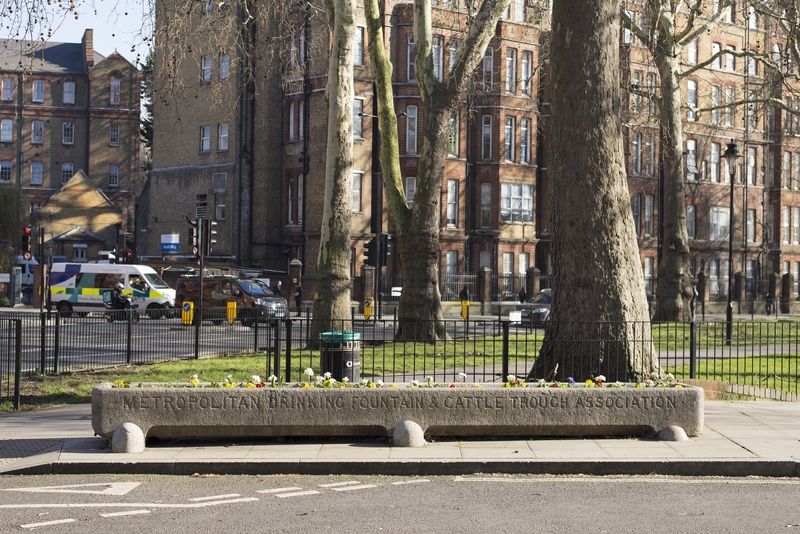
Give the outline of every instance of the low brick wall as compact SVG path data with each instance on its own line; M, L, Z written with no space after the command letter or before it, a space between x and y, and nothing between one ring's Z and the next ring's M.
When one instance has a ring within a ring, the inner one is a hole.
M391 436L395 426L404 421L412 421L420 426L427 436L575 436L640 435L672 426L682 427L689 436L697 436L703 428L703 390L699 388L504 388L489 386L481 388L376 388L315 389L285 388L232 389L147 387L139 388L114 388L109 384L101 384L92 391L92 425L98 435L109 437L125 422L137 425L145 436L180 437L343 436Z

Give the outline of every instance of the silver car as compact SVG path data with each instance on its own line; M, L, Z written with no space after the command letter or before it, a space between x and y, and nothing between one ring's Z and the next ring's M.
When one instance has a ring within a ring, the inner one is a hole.
M522 322L530 325L530 327L543 327L549 315L552 301L552 293L551 289L544 289L533 295L528 302L518 306L514 309L521 312Z

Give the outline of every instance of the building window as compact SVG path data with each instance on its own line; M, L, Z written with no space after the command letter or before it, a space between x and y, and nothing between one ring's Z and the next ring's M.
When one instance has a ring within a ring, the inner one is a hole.
M653 134L645 134L645 174L648 176L655 176L655 142Z
M31 202L30 205L30 214L33 215L37 214L41 208L42 203L38 202Z
M229 78L230 74L230 57L227 53L220 56L220 71L219 75L220 79L225 79Z
M747 66L748 74L754 76L758 76L758 62L756 58L752 56L748 56L747 61Z
M458 204L458 180L448 180L447 185L446 219L446 224L449 226L457 226Z
M211 56L203 56L201 59L201 82L207 83L211 81L212 67L212 60Z
M522 119L520 122L520 163L530 164L530 143L531 139L530 124L530 119Z
M352 182L352 212L362 212L362 192L363 172L354 172Z
M228 149L228 123L218 124L218 150L223 151Z
M365 52L365 28L362 26L356 26L355 31L354 56L354 65L364 65Z
M44 144L44 121L38 120L33 120L31 124L31 144Z
M787 206L784 206L782 212L782 242L787 245L790 241L790 231L791 223L790 219L791 215L791 208Z
M750 185L756 185L756 147L748 147L747 152L747 160L746 164L747 166L746 175L747 183Z
M727 239L729 235L729 208L727 207L714 206L710 208L710 226L709 239L714 240L718 240Z
M406 111L406 153L411 154L416 154L417 150L417 106L407 106Z
M434 36L432 40L432 59L435 78L441 82L443 78L443 36Z
M710 168L710 178L711 182L718 183L720 182L720 143L711 143Z
M755 91L748 91L748 98L750 102L747 105L746 115L747 125L748 129L757 129L757 118L755 104L753 103L756 99Z
M756 238L756 234L755 230L756 226L756 209L748 209L746 213L746 238L748 242L755 242Z
M1 87L0 92L3 101L9 101L13 100L14 96L14 79L10 77L4 77L0 82Z
M0 183L11 183L12 175L12 162L9 160L0 160Z
M415 79L415 71L414 60L415 46L414 39L413 35L408 35L407 42L407 80L411 81Z
M459 47L461 43L456 39L451 39L449 46L448 59L448 73L452 71L455 66L456 61Z
M81 246L75 245L73 249L73 260L76 262L85 262L87 258L86 255L86 246Z
M358 138L363 138L363 99L356 98L353 102L353 137ZM408 115L408 109L407 112Z
M687 104L689 108L687 115L687 121L693 121L697 120L697 85L697 81L693 80L687 80Z
M642 139L642 135L640 132L636 132L633 136L632 146L631 153L632 160L631 171L634 174L641 174L641 159Z
M752 6L748 6L748 27L752 29L758 29L757 21L758 23L758 16L754 6L750 5Z
M43 163L40 161L32 161L31 164L31 174L30 181L31 185L42 185L43 179Z
M63 83L63 97L62 99L64 104L75 104L75 82L68 81Z
M636 236L639 237L641 233L641 196L635 193L631 198L632 216L633 216L635 232Z
M793 181L792 188L796 190L800 190L800 152L796 152L793 156L793 165L792 172L793 170L792 183Z
M0 142L5 142L9 143L13 141L13 119L2 119L0 122Z
M114 106L116 105L120 105L121 99L121 80L117 78L110 78L110 105Z
M645 231L645 237L650 237L654 235L654 195L645 195L645 223L644 227Z
M696 180L698 171L696 165L696 140L692 139L688 139L686 142L687 153L686 154L687 176L687 180Z
M479 268L488 267L492 267L491 256L491 251L480 251L479 258Z
M304 136L304 130L305 126L304 115L304 101L300 101L298 104L298 138L303 140Z
M407 204L409 208L413 207L416 185L416 177L407 177L405 183L405 195Z
M491 217L492 195L492 187L490 183L481 183L481 209L480 228L491 228Z
M289 176L288 181L288 186L287 191L288 195L287 224L294 224L294 177Z
M501 183L501 222L532 222L533 206L533 186L529 184L521 184Z
M445 283L448 286L455 283L455 278L457 274L457 251L451 251L446 251L445 256L445 274L448 279Z
M489 114L482 117L482 147L481 158L484 160L491 160L492 134L492 118Z
M533 60L531 51L523 51L521 56L522 68L521 91L523 95L531 96L532 76L532 68Z
M304 218L304 174L299 174L297 178L297 215L298 223L302 223Z
M642 111L642 72L637 70L633 74L632 93L631 98L632 96L631 111L637 113Z
M296 117L295 119L296 111L296 102L289 102L289 128L288 137L290 141L295 140L296 136L295 131L295 127Z
M735 100L735 87L731 86L726 86L726 100L725 121L725 126L734 126L735 122L735 108L734 104Z
M791 188L791 172L792 154L786 150L783 154L782 179L782 186L787 189Z
M61 172L61 183L62 185L66 183L73 177L74 173L74 163L62 163Z
M493 56L494 50L490 47L488 47L485 53L482 65L483 81L483 90L488 91L492 91L493 75Z
M721 87L718 85L712 85L711 92L711 102L712 106L711 115L711 122L715 125L719 125L721 120L721 111L720 107L721 101Z
M726 70L731 71L735 71L735 57L732 52L735 52L735 47L731 45L727 45L725 49L729 52L725 54L725 62Z
M691 204L686 205L686 223L688 238L691 239L695 239L696 235L696 212L695 205Z
M120 143L120 123L110 123L110 130L109 144L113 146L118 146Z
M713 59L711 63L711 67L715 69L721 69L722 60L721 59L721 44L716 42L712 44L712 53Z
M459 154L459 116L457 112L451 116L448 123L448 131L449 139L448 154L457 157Z
M650 256L644 258L644 265L643 272L646 291L647 294L651 295L653 294L653 290L654 258Z
M75 127L73 122L62 122L62 145L73 145L75 138Z
M220 221L226 219L226 193L219 192L215 194L215 219Z
M514 161L515 135L514 137L515 130L515 121L514 117L505 117L504 136L504 159L507 161Z
M800 207L792 207L793 214L792 237L792 244L800 244Z
M109 168L108 181L109 187L119 187L119 164L109 164Z
M698 59L698 42L696 38L687 44L687 64L693 65L697 63Z
M516 93L516 80L517 58L517 50L513 48L508 48L506 54L505 87L505 91L508 93Z
M45 90L45 85L44 80L33 80L32 85L32 102L39 103L44 102Z
M227 173L224 172L220 173L212 173L212 189L216 192L225 192L227 188Z
M201 126L200 130L200 152L210 152L210 126Z

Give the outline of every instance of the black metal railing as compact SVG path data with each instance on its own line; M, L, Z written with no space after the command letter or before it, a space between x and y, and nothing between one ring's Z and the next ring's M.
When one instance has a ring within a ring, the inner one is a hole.
M388 383L432 379L439 383L476 382L500 382L510 374L526 377L538 358L551 358L554 353L569 351L580 356L581 365L562 364L555 374L536 378L584 381L593 373L609 375L609 369L622 369L629 354L655 352L662 370L680 379L700 378L795 393L800 393L800 323L792 321L735 321L731 345L726 344L725 322L671 323L560 323L552 333L548 351L543 353L544 330L505 320L445 320L446 339L433 342L396 338L399 325L395 318L366 320L355 312L352 320L341 328L328 326L325 330L353 329L361 377ZM317 374L322 371L319 332L323 328L307 315L242 323L239 319L228 320L227 311L221 309L214 319L186 324L180 317L136 320L129 314L109 323L103 314L65 317L35 313L0 314L0 401L14 399L14 383L22 373L56 374L69 371L237 354L264 354L265 375L275 374L288 381L303 380L303 369L310 368ZM626 342L608 342L610 330L625 331ZM541 368L552 370L555 366L544 360Z

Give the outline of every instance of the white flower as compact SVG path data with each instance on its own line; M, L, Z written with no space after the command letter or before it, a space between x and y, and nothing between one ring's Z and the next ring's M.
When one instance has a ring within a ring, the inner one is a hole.
M377 386L380 387L384 385L384 382L382 380L378 380L376 383Z
M654 371L650 373L651 379L656 380L659 378L659 373L658 371Z
M365 386L368 385L369 381L365 378L362 378L360 384Z
M199 375L195 374L193 376L192 374L192 378L195 380L198 380L198 376Z
M254 384L258 384L261 383L261 379L258 375L254 375L250 377L250 382Z
M425 377L426 382L428 387L433 387L434 381L433 377L427 376L429 377Z
M330 372L327 372L323 374L324 379L329 380L327 379L331 379L332 376Z
M342 377L344 378L341 381L344 383L348 383L349 381L350 380L346 377ZM335 379L331 379L332 382L335 383Z
M412 386L419 386L419 382L416 380L412 380L411 383Z
M603 375L599 375L594 378L595 383L596 382L602 382L606 381L606 377Z
M672 373L668 373L666 376L666 379L670 381L675 380L675 378L673 374Z
M324 380L322 376L317 375L315 378L315 382L318 384L321 384L323 381Z
M508 375L507 378L507 382L512 382L516 381L516 376L514 375Z
M545 385L546 383L547 382L543 379L540 379L538 382L538 384L540 387Z
M314 376L314 372L313 369L309 368L306 368L303 373L306 376L310 377Z
M268 378L268 381L274 386L278 379L278 377L274 375L270 375Z

